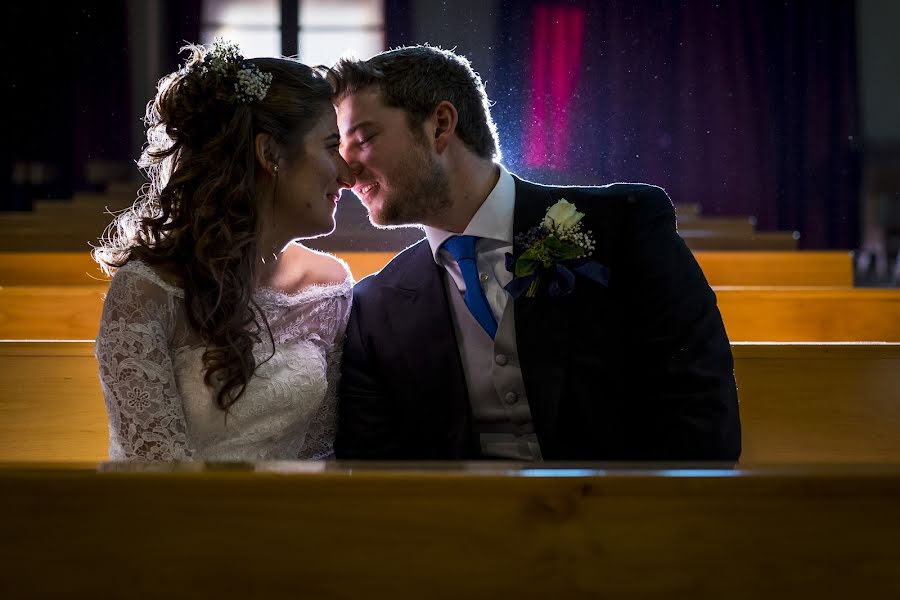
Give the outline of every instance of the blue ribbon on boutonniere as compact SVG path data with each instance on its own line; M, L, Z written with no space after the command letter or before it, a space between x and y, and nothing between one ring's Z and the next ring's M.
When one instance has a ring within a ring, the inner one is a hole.
M581 258L557 262L552 267L538 269L529 275L522 277L515 278L503 288L515 299L518 298L532 287L538 279L546 277L549 281L548 288L548 294L552 297L566 296L575 290L576 274L603 286L608 286L610 271L608 267L588 258ZM510 253L506 253L506 267L509 272L515 273L516 258Z

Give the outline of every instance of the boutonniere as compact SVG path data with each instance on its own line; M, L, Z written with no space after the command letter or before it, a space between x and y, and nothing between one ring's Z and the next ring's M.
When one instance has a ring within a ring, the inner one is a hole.
M604 286L608 284L609 269L590 258L596 247L591 230L583 231L581 221L585 214L577 211L575 206L562 198L548 209L542 222L525 233L518 235L516 241L526 249L516 258L507 252L506 259L507 269L514 274L514 278L505 288L515 299L525 293L527 297L535 297L543 281L549 282L547 288L550 296L567 295L574 290L576 273Z

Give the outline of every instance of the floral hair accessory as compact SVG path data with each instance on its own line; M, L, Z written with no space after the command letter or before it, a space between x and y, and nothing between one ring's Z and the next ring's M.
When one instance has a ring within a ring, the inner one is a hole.
M273 77L271 73L264 73L256 66L247 62L240 53L239 48L236 44L217 37L214 41L199 67L200 74L205 76L210 74L232 84L237 100L242 103L249 103L263 100L268 92Z
M577 211L575 206L562 198L548 209L542 222L525 233L517 236L517 241L526 248L517 259L511 254L506 255L507 269L514 273L514 279L504 288L516 299L524 293L530 298L535 296L543 280L549 280L548 293L552 296L567 295L574 290L576 273L602 285L607 285L610 269L588 258L596 250L591 230L583 231L581 221L585 214Z

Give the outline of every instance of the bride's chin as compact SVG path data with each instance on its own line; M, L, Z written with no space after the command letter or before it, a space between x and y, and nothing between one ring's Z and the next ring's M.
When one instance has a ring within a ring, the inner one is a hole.
M325 237L330 235L336 231L336 222L333 221L330 226L324 226L316 231L312 231L299 237L295 238L294 242L298 242L303 240L319 238Z

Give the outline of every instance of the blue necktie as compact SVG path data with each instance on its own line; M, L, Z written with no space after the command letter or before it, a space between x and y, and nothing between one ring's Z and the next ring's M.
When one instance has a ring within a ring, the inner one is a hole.
M476 263L475 243L478 238L468 235L458 235L450 238L444 242L443 247L447 249L455 259L460 268L466 286L465 295L465 302L471 313L492 339L496 336L497 323L489 305L479 279Z

